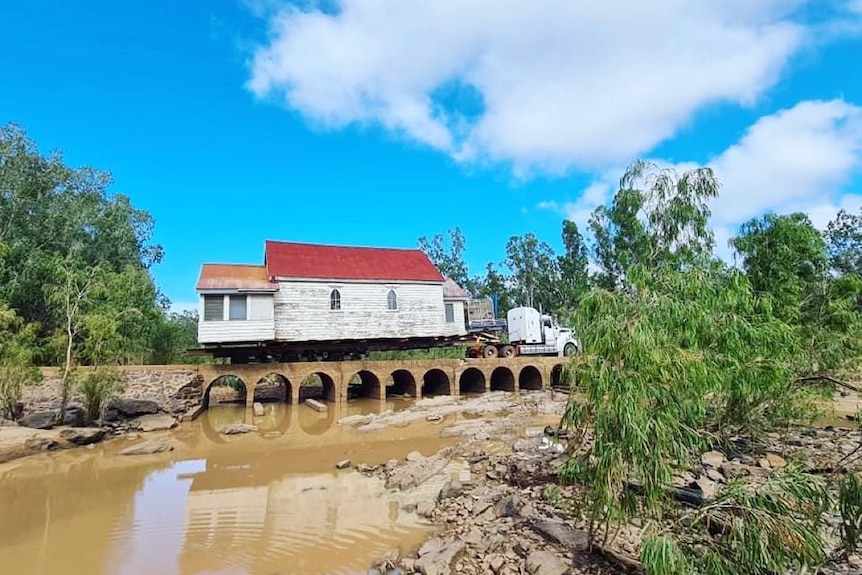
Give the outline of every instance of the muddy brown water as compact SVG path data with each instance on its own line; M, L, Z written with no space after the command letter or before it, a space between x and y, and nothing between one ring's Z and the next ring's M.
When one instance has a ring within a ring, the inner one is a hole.
M167 439L177 447L169 454L127 457L117 453L134 441L123 439L93 447L40 455L0 465L0 572L18 575L55 574L185 575L198 574L245 575L364 573L370 564L392 548L415 549L433 527L400 507L397 493L388 493L379 479L333 468L336 462L349 458L355 463L377 464L417 450L427 455L459 440L438 438L441 429L461 416L451 415L440 425L423 421L363 434L336 422L340 416L403 408L407 403L360 400L322 415L303 405L268 404L264 417L254 418L242 406L216 406L196 420L171 431L147 434L146 439ZM220 436L216 430L227 423L257 423L259 431L240 436Z

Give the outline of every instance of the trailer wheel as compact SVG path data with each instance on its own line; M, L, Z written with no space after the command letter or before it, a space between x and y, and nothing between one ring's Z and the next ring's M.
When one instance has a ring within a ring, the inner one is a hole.
M514 346L510 345L505 345L500 352L500 356L504 358L511 358L516 356L516 350Z
M572 343L568 343L564 348L564 356L568 357L572 357L576 355L577 351L577 346Z
M498 350L496 346L492 345L486 345L483 350L483 356L486 358L494 358L498 357Z

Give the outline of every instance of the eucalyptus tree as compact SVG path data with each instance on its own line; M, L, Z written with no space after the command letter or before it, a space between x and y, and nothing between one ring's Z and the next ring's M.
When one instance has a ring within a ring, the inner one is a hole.
M710 257L714 246L714 235L709 225L710 211L709 202L718 195L719 183L711 168L690 169L678 174L676 170L645 161L636 161L626 170L610 206L601 206L594 211L588 223L594 237L595 264L600 269L596 275L597 284L608 289L615 289L627 285L629 271L636 266L685 268Z

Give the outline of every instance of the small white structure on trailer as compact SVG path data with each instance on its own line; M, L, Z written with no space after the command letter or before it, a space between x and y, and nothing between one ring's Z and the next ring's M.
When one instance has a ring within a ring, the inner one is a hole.
M203 264L197 288L200 298L199 344L219 344L269 342L318 342L384 339L436 338L466 335L465 306L468 296L458 285L444 278L422 250L335 246L272 241L265 243L265 260L263 266L245 265Z

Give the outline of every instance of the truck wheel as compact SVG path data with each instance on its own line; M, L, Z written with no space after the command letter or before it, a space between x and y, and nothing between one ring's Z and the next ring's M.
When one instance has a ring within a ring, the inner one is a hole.
M568 357L572 357L576 355L577 351L577 346L576 346L572 343L568 343L564 348L564 356Z
M515 357L516 353L515 347L511 345L505 345L500 352L500 356L504 358L510 358Z
M483 356L486 358L496 358L498 355L498 350L496 346L490 345L486 345L483 351Z

